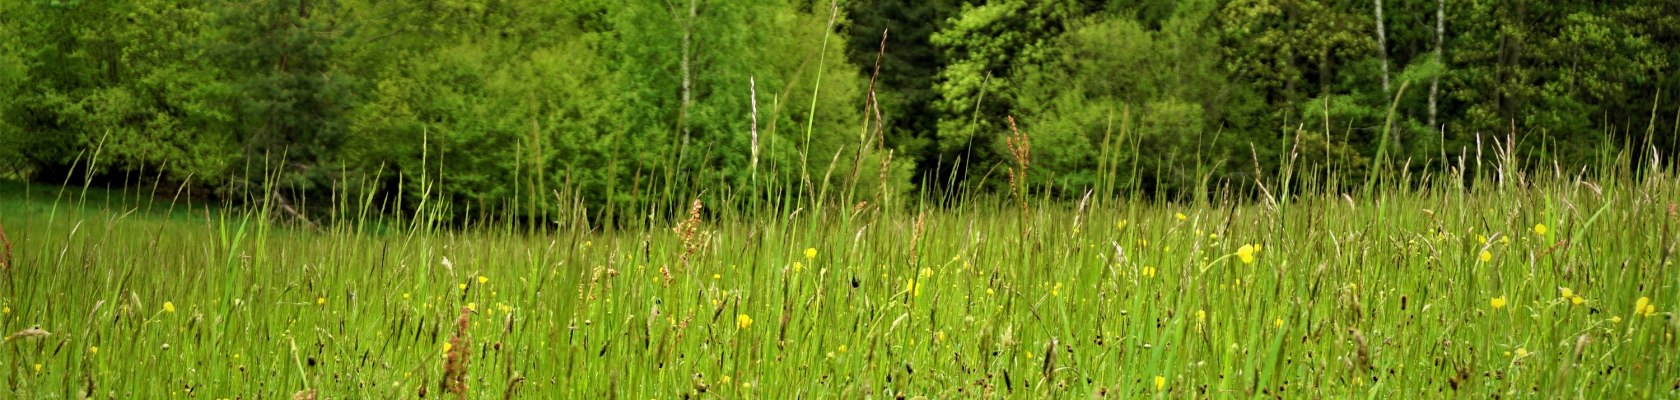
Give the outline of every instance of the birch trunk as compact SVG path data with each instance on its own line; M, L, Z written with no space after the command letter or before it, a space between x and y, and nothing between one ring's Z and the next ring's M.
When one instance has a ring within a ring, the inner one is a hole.
M1436 33L1435 54L1437 61L1444 66L1445 62L1443 49L1444 39L1444 0L1438 0L1436 16L1437 20L1436 27ZM1428 125L1433 129L1439 129L1437 126L1438 94L1439 90L1439 73L1431 82L1428 99Z
M1389 65L1388 56L1386 46L1386 31L1383 19L1383 9L1382 0L1374 0L1374 13L1376 25L1377 42L1379 49L1379 58L1381 67L1382 89L1386 101L1388 96L1391 92ZM1394 127L1385 125L1383 129L1390 132L1396 148L1403 148L1400 132L1392 128Z
M1382 89L1385 95L1391 92L1389 65L1386 46L1386 35L1383 17L1383 11L1382 0L1374 0L1374 10L1376 26L1377 42L1379 53L1379 57L1381 65Z
M697 16L697 0L689 0L686 18L679 17L682 24L680 71L681 77L681 97L678 120L679 129L686 139L688 128L686 124L686 119L691 102L692 70L692 37L694 21ZM674 14L681 15L674 10Z

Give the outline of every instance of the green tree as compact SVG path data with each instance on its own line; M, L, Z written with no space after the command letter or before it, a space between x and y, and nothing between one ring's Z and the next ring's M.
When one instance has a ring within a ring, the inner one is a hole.
M867 84L846 61L843 39L827 29L835 11L824 7L801 10L795 4L704 1L695 3L692 14L681 4L640 4L613 10L618 42L619 69L628 81L638 82L621 94L625 108L640 111L628 117L625 128L636 165L644 175L662 179L665 201L682 201L684 195L668 191L680 188L748 188L754 180L797 189L799 193L815 196L830 167L855 165L865 137L860 137L862 94ZM752 136L753 90L758 93L758 138ZM692 49L684 53L680 38L689 36ZM846 157L831 165L837 154ZM685 55L689 73L684 75ZM682 77L691 75L686 87Z
M1003 160L1003 143L996 139L1009 132L1002 122L1017 106L1009 88L1021 83L1015 71L1022 67L1040 63L1047 59L1049 43L1062 33L1070 23L1095 7L1075 0L1030 2L1016 0L993 2L978 6L967 6L929 39L944 52L947 63L940 72L935 89L939 96L932 106L938 117L938 140L941 162L952 163L962 181L985 176L985 169ZM984 187L995 184L997 179L974 182Z
M221 65L228 73L240 76L237 117L244 159L250 170L276 174L277 180L274 193L282 200L324 187L335 179L336 158L348 135L344 114L358 103L354 76L344 72L336 45L345 37L343 27L334 12L338 5L332 1L284 0L251 0L227 4L221 13ZM264 181L261 176L240 176L237 183L248 185ZM248 189L248 193L271 194Z
M1668 17L1655 6L1615 3L1584 5L1515 2L1461 4L1448 13L1454 15L1476 15L1484 18L1468 18L1458 25L1462 32L1446 43L1451 64L1455 66L1447 79L1448 101L1463 104L1466 111L1448 125L1466 143L1473 134L1514 134L1523 153L1539 157L1538 162L1550 165L1552 160L1569 165L1589 164L1600 149L1623 144L1604 139L1606 131L1636 132L1643 138L1658 94L1675 88L1672 78L1659 78L1675 68L1675 47L1660 40L1674 37L1674 29L1656 22Z
M1024 127L1034 138L1034 181L1071 196L1106 182L1119 181L1122 190L1160 190L1173 195L1192 189L1202 175L1212 173L1233 148L1244 145L1245 138L1234 135L1220 139L1215 134L1233 99L1221 69L1214 26L1215 5L1211 0L1182 3L1155 29L1124 15L1101 14L1084 19L1051 44L1049 61L1022 69L1021 84L1013 91Z
M940 155L935 144L939 116L932 107L938 97L935 87L936 78L943 65L942 51L931 42L931 36L945 27L948 20L961 10L956 0L919 1L893 0L846 1L846 12L851 23L847 28L849 59L866 76L874 77L875 100L879 103L885 148L894 150L899 159L917 162L916 174L921 185L930 186L942 181L945 174L940 172Z
M346 45L355 68L368 82L368 99L348 115L353 135L346 141L345 167L361 174L381 174L377 187L397 187L396 193L385 193L385 199L398 201L401 211L412 212L425 201L430 215L448 220L485 216L517 216L533 224L553 213L557 187L597 205L609 202L611 186L625 171L609 157L617 153L617 103L610 100L618 90L618 76L606 70L611 60L599 49L609 35L600 31L601 6L586 1L559 5L537 2L437 3L421 7L409 4L376 2L350 5L361 32Z
M224 156L233 141L229 134L228 85L211 63L202 44L214 17L200 3L76 1L57 2L25 2L5 11L6 26L25 27L3 45L15 58L0 56L0 71L8 71L19 79L1 89L13 91L4 107L4 124L20 133L0 141L0 146L14 150L26 166L35 180L58 181L88 164L96 152L99 156L90 172L109 181L131 173L178 182L189 178L214 186L224 179L231 158Z

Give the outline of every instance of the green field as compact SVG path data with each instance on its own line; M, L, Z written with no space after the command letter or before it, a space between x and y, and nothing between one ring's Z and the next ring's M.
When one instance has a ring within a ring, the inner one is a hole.
M8 398L275 398L311 389L322 398L453 398L457 378L470 398L719 398L1216 397L1439 397L1643 398L1680 396L1675 311L1680 301L1680 276L1673 268L1680 195L1669 172L1652 172L1641 178L1492 177L1349 195L1292 196L1285 185L1267 184L1251 199L1219 195L1181 204L1133 197L1072 202L1000 198L918 209L822 207L748 218L707 205L691 218L649 218L642 226L616 229L561 227L535 234L508 227L444 229L419 223L378 230L353 222L312 229L273 223L261 212L187 206L168 197L6 183L0 195L0 221L9 240L1 325L8 334L37 325L51 335L11 337L0 354Z

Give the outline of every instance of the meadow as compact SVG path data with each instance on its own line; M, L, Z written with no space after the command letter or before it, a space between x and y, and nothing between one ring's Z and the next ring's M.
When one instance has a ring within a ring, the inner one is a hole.
M455 228L365 217L317 227L277 223L264 207L210 207L174 199L169 190L127 191L6 183L0 193L0 222L5 234L0 326L8 335L0 354L7 398L38 398L1249 398L1644 398L1680 396L1676 311L1680 279L1673 266L1680 199L1671 170L1652 166L1594 175L1497 169L1384 184L1360 193L1336 193L1286 174L1255 182L1253 193L1217 188L1188 201L1086 195L1081 201L1001 197L896 207L853 206L771 207L749 215L695 199L688 208L623 227L571 222L532 232L509 225Z

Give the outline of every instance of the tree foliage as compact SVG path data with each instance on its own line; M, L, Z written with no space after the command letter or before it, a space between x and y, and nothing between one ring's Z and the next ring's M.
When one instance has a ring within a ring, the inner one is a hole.
M918 185L930 193L986 193L1006 182L1008 116L1035 143L1028 181L1052 197L1139 190L1175 196L1202 192L1213 182L1252 183L1250 174L1279 169L1289 160L1315 174L1334 169L1350 181L1382 169L1443 169L1491 136L1508 137L1536 164L1597 165L1618 149L1637 149L1636 159L1677 151L1675 97L1680 94L1680 7L1668 2L1559 3L1413 0L971 1L794 1L672 0L633 2L281 0L199 1L23 0L0 7L0 177L59 182L78 175L104 182L178 182L224 197L259 195L306 201L348 192L395 212L429 211L445 219L516 216L534 224L551 223L562 201L587 203L597 217L621 218L679 204L699 194L847 207L909 193Z

